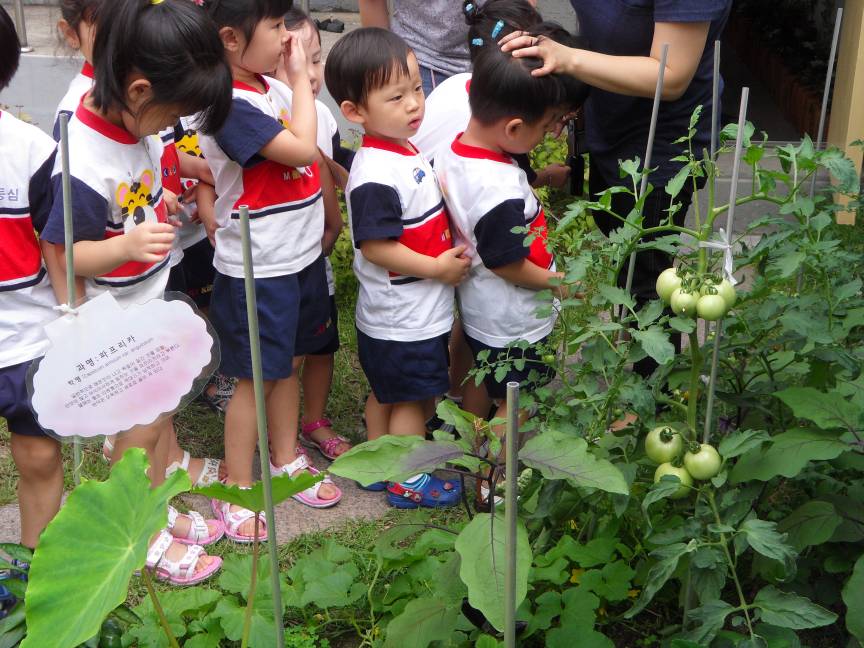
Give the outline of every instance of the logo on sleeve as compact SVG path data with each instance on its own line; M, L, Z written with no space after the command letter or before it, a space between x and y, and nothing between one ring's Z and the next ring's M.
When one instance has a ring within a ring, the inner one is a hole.
M144 170L139 179L133 182L131 186L126 183L121 183L118 187L116 193L116 200L121 209L121 216L123 220L124 232L128 233L137 225L149 220L153 222L159 222L154 207L154 201L151 192L154 180L154 176L152 170Z
M421 184L426 175L425 171L419 168L415 168L413 171L413 178L417 184Z

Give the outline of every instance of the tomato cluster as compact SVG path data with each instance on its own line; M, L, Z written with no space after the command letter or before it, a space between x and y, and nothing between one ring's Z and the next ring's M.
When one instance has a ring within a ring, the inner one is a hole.
M658 465L654 475L655 483L660 481L664 475L674 475L682 483L678 490L670 496L673 500L686 497L694 480L709 480L718 474L722 463L722 459L716 449L709 444L691 444L683 456L683 465L675 465L682 463L681 456L685 444L681 434L670 426L662 425L650 430L645 441L646 456Z
M728 280L719 278L714 275L698 275L682 269L671 267L661 273L656 282L656 290L661 299L677 314L692 317L696 315L707 321L715 321L721 319L735 303L737 296L734 288Z

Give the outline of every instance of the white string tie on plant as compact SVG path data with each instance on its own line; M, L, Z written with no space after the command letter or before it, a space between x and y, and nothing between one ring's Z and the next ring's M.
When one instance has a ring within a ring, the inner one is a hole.
M714 235L711 240L699 242L699 247L723 251L723 272L724 276L733 286L738 283L733 274L734 269L733 246L729 236L722 227Z

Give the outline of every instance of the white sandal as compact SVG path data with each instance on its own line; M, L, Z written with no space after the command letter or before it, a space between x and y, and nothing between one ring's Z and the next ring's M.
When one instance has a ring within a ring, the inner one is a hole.
M204 548L199 545L192 545L188 546L185 553L179 560L175 561L167 557L167 551L175 540L168 530L163 529L152 545L148 548L146 566L154 571L157 578L181 586L193 585L202 582L207 579L220 569L223 560L219 557L211 556L212 562L206 567L196 573L196 567L200 559L205 553Z
M255 517L255 513L249 509L241 508L231 512L231 503L216 499L212 499L211 504L214 514L218 521L222 523L225 536L237 543L246 544L254 542L254 535L247 535L239 533L238 529L245 522ZM266 518L263 512L259 514L259 542L267 540Z
M342 499L342 491L334 486L337 493L333 499L324 499L319 496L319 491L322 484L334 485L332 480L326 476L323 480L304 490L292 496L296 500L308 506L315 508L325 508L332 507ZM295 475L304 470L315 476L321 472L311 465L306 454L300 454L293 462L279 467L270 464L271 476L278 476L282 474Z
M220 460L207 457L203 458L204 464L202 471L192 485L194 487L205 487L210 485L219 481L219 469L221 464ZM182 460L179 462L175 461L168 466L166 470L166 478L181 468L189 473L189 465L191 460L191 456L189 452L184 449Z
M184 515L191 519L191 523L185 537L172 533L177 519L180 514L174 507L169 505L168 510L168 524L167 528L177 542L188 545L198 545L205 546L216 542L224 536L225 532L224 525L218 520L209 520L216 523L216 530L211 534L208 522L201 514L195 511L190 511Z

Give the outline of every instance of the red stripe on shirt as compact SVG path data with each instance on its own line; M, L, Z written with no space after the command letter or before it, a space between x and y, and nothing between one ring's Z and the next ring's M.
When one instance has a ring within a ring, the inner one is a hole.
M243 192L233 206L233 210L238 210L240 205L247 205L250 211L262 210L272 206L301 201L313 196L321 189L318 165L314 162L310 167L295 168L286 166L270 160L266 160L250 168L243 168Z
M37 273L41 266L41 254L38 242L35 236L30 216L21 218L0 218L0 263L0 282L6 282L30 277Z
M547 242L547 226L545 213L541 207L537 216L531 224L530 228L530 232L535 235L530 245L528 259L529 261L542 268L547 269L551 268L553 260L553 256L548 249Z
M398 241L413 251L434 258L453 247L448 215L445 209L443 209L419 225L405 228ZM389 272L391 277L399 276L399 273Z

